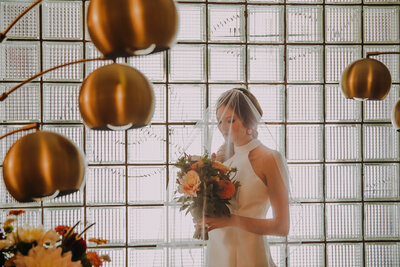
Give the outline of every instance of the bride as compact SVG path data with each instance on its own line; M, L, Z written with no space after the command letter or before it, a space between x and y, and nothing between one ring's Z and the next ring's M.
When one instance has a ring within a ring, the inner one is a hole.
M270 235L287 236L289 229L288 176L286 163L280 153L265 146L257 139L257 125L262 115L262 110L255 96L245 89L241 88L234 88L222 94L218 100L216 110L219 129L225 140L224 145L218 150L217 159L224 162L224 164L238 169L235 179L240 182L240 186L234 198L231 202L231 217L206 217L202 222L198 222L197 227L201 227L204 225L209 235L209 240L207 246L207 267L266 267L275 266L268 245L264 244L263 235ZM270 205L274 215L272 219L266 219L266 215Z

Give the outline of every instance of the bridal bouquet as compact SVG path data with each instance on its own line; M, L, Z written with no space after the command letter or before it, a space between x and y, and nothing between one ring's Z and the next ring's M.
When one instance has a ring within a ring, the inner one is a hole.
M205 155L204 157L185 155L177 160L175 166L179 168L178 177L176 181L178 186L177 193L184 194L177 198L177 202L181 203L180 211L186 210L186 215L190 212L194 220L198 221L204 216L230 216L230 211L228 207L232 198L237 190L240 182L232 180L237 172L236 168L230 168L217 161L214 153L212 156ZM196 229L193 237L201 240L203 236L202 229ZM208 240L207 231L204 235L204 239Z
M95 267L102 266L103 262L111 260L108 255L99 256L96 252L91 251L87 251L87 242L83 239L82 235L91 225L85 229L82 233L78 234L74 230L78 223L72 227L61 225L52 230L45 232L43 227L34 228L28 227L18 227L16 230L12 224L16 221L18 216L26 212L22 210L11 210L8 214L5 222L0 224L0 266L11 267L41 267L46 266L69 267ZM101 239L91 239L87 241L102 245L108 241Z

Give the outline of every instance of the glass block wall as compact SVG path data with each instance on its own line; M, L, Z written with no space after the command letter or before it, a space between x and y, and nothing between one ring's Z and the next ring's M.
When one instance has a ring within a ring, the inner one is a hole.
M106 238L111 242L96 250L110 254L112 261L104 266L204 266L205 246L191 238L194 229L191 218L180 213L173 200L176 171L172 164L183 152L200 154L204 151L205 133L194 124L203 118L205 107L211 107L221 92L236 86L247 87L257 96L264 110L259 138L267 145L280 151L287 157L292 178L292 195L299 203L291 205L293 224L288 238L269 237L272 254L278 266L400 266L400 232L399 137L390 124L391 109L399 97L400 83L400 55L386 55L374 57L385 63L392 73L393 86L385 101L359 102L343 98L339 84L341 73L348 64L372 51L400 51L400 0L217 0L179 1L180 29L177 43L170 51L142 57L122 58L117 61L141 70L155 86L156 106L151 126L135 130L112 132L92 131L83 124L78 107L79 87L84 78L104 62L70 66L47 74L21 88L0 104L0 135L32 122L39 122L42 129L61 133L73 141L86 155L88 165L85 188L81 192L58 199L23 205L13 200L0 180L0 222L9 209L24 208L27 212L18 223L34 225L43 224L46 228L83 221L79 227L96 222L86 236ZM96 58L99 53L91 42L85 26L85 14L89 1L63 1L47 0L27 14L11 31L7 40L0 44L0 92L7 90L17 83L41 71L63 63L83 58ZM23 0L0 0L0 29L4 30L15 16L33 1ZM0 163L13 142L28 133L19 133L0 140Z

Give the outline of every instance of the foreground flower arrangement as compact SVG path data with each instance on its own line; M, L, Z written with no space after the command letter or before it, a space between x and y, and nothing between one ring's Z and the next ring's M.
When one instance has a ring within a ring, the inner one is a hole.
M91 251L87 251L87 242L82 238L82 234L94 224L88 226L83 232L79 234L74 231L79 222L72 227L63 225L57 226L54 230L44 231L43 227L34 228L28 227L18 227L16 230L12 224L16 221L18 216L26 212L22 210L11 210L8 214L6 221L2 225L0 222L0 266L11 267L46 267L50 266L63 267L95 267L102 266L103 262L111 260L108 255L99 256L96 252ZM87 241L99 244L104 244L108 241L101 239L90 239Z
M184 194L176 199L181 205L180 211L186 210L186 214L190 212L196 222L200 220L203 216L230 216L230 211L228 206L239 186L239 182L232 180L237 172L236 168L230 168L217 161L214 153L211 158L207 155L203 156L204 157L185 155L177 160L175 166L179 168L178 177L176 181L178 186L177 193ZM203 239L208 240L208 236L207 232L203 233L201 229L196 229L193 237L197 239Z

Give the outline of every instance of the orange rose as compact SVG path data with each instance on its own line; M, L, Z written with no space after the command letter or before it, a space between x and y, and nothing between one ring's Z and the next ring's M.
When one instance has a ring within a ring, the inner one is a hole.
M235 191L235 187L233 183L229 180L221 180L218 182L218 186L223 189L222 190L219 194L219 197L222 199L229 199L234 195Z
M196 197L197 193L195 192L199 191L201 182L199 176L197 172L193 170L187 172L185 176L181 179L180 180L180 185L178 189L179 192L187 194L187 195Z
M227 173L226 172L227 170L228 172L229 168L223 164L217 161L215 161L212 166L213 168L217 169L223 174Z
M191 165L191 170L195 170L197 166L197 163L195 163Z

